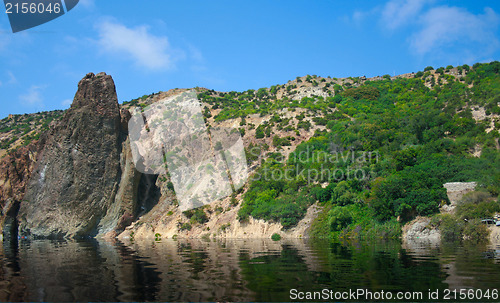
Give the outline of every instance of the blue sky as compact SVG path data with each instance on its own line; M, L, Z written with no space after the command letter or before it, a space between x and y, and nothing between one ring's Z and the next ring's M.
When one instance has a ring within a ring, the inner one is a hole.
M436 67L500 60L500 5L498 1L449 1L427 0L351 1L303 1L281 0L247 1L87 0L81 0L74 9L57 19L29 30L13 34L3 7L0 12L0 119L11 113L17 114L68 108L76 91L78 81L88 72L105 72L113 76L120 102L162 90L200 86L223 91L254 89L279 84L306 74L335 77L390 75L422 70L429 65Z

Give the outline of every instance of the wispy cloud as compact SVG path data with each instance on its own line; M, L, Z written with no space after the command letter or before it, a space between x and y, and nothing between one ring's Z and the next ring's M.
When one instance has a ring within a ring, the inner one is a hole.
M6 73L7 77L7 80L0 80L0 86L5 85L13 85L18 83L17 79L11 71L7 71Z
M7 80L6 84L11 85L16 84L18 83L17 79L11 71L7 71L8 78L8 82Z
M412 22L420 13L426 4L433 2L433 0L392 0L387 2L382 10L381 21L383 26L390 30L394 30L400 27Z
M25 94L20 95L19 98L22 104L28 107L35 108L43 108L44 106L43 102L43 98L41 94L41 90L42 90L46 87L42 86L32 85Z
M80 0L79 3L81 5L84 7L89 9L90 8L94 8L95 6L94 0Z
M499 42L496 33L499 23L500 17L490 8L485 8L484 14L476 15L458 7L441 6L441 7L432 8L421 16L418 21L420 28L417 32L413 34L410 40L411 48L418 54L425 54L442 47L451 46L455 44L473 43L475 52L479 55L483 55L490 52L499 47Z
M408 46L409 52L417 56L427 56L444 58L448 61L469 63L488 60L494 52L500 48L500 42L497 33L500 22L500 16L493 9L486 7L483 13L474 13L464 8L453 6L437 5L437 0L392 0L366 11L354 11L350 19L359 25L366 17L375 15L382 29L391 33L398 32L408 34L405 42Z
M167 36L158 36L154 35L149 32L149 27L144 25L132 28L130 28L120 23L111 21L104 21L97 24L96 27L99 35L98 44L107 55L116 56L123 56L133 61L137 66L151 70L168 69L172 68L174 63L173 54L175 52L170 46Z

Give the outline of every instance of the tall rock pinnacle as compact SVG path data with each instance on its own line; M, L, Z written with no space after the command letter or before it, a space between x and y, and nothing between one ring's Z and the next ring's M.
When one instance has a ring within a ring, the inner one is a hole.
M79 82L73 103L60 122L41 138L35 168L31 176L19 213L19 228L21 235L45 237L74 237L95 235L100 221L104 217L114 200L120 178L120 152L122 139L121 130L121 120L115 86L111 76L101 73L96 75L89 73Z
M115 86L111 76L101 72L96 75L89 73L79 82L77 91L70 109L87 108L91 108L96 114L110 116L114 115L119 109Z

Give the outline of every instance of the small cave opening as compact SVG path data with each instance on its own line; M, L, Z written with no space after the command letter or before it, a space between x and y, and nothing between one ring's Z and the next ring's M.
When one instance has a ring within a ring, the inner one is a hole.
M137 204L135 216L136 218L145 214L149 212L158 202L160 198L161 194L160 188L156 184L157 179L159 175L146 174L142 174L139 183L137 193Z

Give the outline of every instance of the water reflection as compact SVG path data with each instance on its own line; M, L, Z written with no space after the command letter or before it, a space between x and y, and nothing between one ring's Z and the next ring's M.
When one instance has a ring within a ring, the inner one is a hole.
M306 291L320 291L324 288L338 291L361 288L377 291L423 291L450 288L500 288L500 266L499 247L448 245L402 245L398 242L333 242L299 240L274 242L270 240L225 240L214 242L206 242L198 240L164 240L160 242L136 242L128 246L118 243L101 242L97 240L80 242L43 240L19 243L19 246L5 244L0 249L0 301L290 301L289 292L292 287Z

